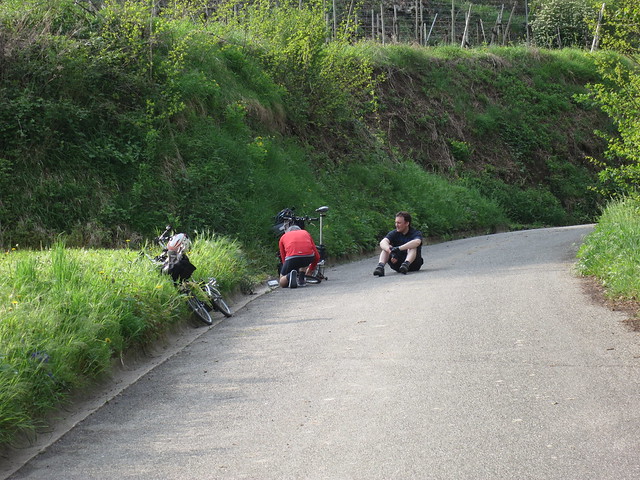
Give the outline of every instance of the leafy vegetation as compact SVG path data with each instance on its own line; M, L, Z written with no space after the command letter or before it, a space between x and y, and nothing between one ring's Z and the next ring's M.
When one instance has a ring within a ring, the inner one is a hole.
M627 198L613 201L607 206L599 220L594 232L588 235L578 254L580 272L585 275L591 275L598 278L606 289L607 295L613 298L622 298L640 301L640 200L636 198Z
M640 227L638 223L640 174L640 126L638 122L640 93L640 49L638 45L640 18L640 6L636 1L620 0L607 5L603 44L606 48L625 53L625 58L616 55L602 56L598 62L598 68L603 78L602 82L592 84L590 98L613 119L617 127L617 134L601 133L608 141L608 148L603 159L593 159L604 168L599 174L601 192L614 198L599 219L596 229L586 240L579 254L581 272L586 275L593 275L603 283L609 296L639 300L640 287L638 283L640 264L638 244L640 240Z
M601 56L597 64L598 69L602 76L602 82L593 82L590 86L590 98L612 118L617 128L616 133L602 132L602 136L608 140L608 149L603 159L594 159L602 168L600 175L602 193L610 195L636 195L640 184L640 128L638 122L640 111L640 50L638 46L640 18L640 7L635 1L619 0L608 11L606 26L608 35L603 38L604 47L624 53L624 58L617 55Z
M0 10L6 54L0 86L1 143L0 180L3 196L0 206L0 244L30 246L49 245L64 231L68 245L122 245L125 239L146 236L168 221L187 231L207 229L236 237L252 250L261 251L272 242L269 229L272 216L286 205L303 210L325 203L333 207L334 228L347 238L335 239L333 254L344 255L368 249L387 226L385 218L367 204L359 206L358 216L369 218L372 228L350 235L352 204L336 202L352 169L379 170L378 180L351 178L348 190L377 198L389 177L400 199L411 196L400 180L403 162L413 160L444 175L454 169L473 170L506 154L512 159L494 169L502 181L536 191L547 188L553 197L567 191L543 186L548 168L536 172L540 157L553 156L561 165L571 161L575 166L554 171L554 183L571 184L575 178L562 175L576 171L578 178L587 179L593 172L579 162L581 151L566 151L566 141L550 118L586 118L569 132L586 140L596 117L582 112L570 99L589 72L589 58L576 52L570 58L538 57L507 49L466 53L456 48L425 53L409 48L352 45L340 40L326 44L315 4L301 10L285 3L280 9L250 9L241 26L235 21L199 23L173 8L154 16L143 1L108 2L93 14L69 0L34 4L27 9L14 0L1 3ZM425 218L434 233L450 233L467 228L491 230L497 226L477 220L448 221L445 228ZM569 214L553 217L556 223L587 219L593 212L587 208L574 212L575 198L556 197ZM398 113L409 99L416 99L402 134ZM532 216L527 213L512 217L513 224L529 224ZM427 205L435 203L428 192L417 200ZM405 206L415 212L429 209L417 204ZM453 112L447 108L448 98L457 98ZM417 169L413 174L427 178L430 174ZM479 95L459 94L480 89ZM500 143L481 141L492 136ZM563 79L562 90L553 78ZM598 151L597 143L584 148ZM577 142L580 149L591 140ZM420 139L420 146L406 139Z
M585 47L591 44L593 33L589 20L595 17L591 0L541 0L532 2L535 15L532 26L536 44L542 46L550 48L577 47Z

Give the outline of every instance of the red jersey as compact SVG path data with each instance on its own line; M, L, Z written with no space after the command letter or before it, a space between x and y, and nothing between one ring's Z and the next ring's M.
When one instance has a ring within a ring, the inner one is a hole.
M308 256L313 255L314 259L310 266L311 270L315 269L316 265L320 260L320 256L314 241L310 234L305 230L293 230L288 232L287 232L280 238L279 243L280 256L283 262L285 261L287 257L298 256Z

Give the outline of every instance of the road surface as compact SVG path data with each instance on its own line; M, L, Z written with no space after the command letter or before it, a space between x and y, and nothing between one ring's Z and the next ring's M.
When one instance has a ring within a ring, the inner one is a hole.
M623 324L626 315L602 307L588 295L573 270L576 247L592 227L582 226L496 234L424 247L424 269L404 276L388 270L385 278L374 277L375 257L330 269L328 282L295 290L277 289L251 302L232 318L223 321L118 395L18 471L10 479L200 479L456 479L624 480L640 478L640 338Z

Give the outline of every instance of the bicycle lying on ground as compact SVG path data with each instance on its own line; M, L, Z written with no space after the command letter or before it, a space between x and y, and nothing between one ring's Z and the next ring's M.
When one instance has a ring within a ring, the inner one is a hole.
M286 208L279 212L275 217L273 229L278 238L283 235L290 226L296 225L302 229L306 229L306 224L312 222L319 221L319 242L315 245L320 255L320 260L312 273L305 275L306 282L310 284L317 284L324 280L329 280L325 275L326 259L328 255L327 250L323 242L323 228L324 218L329 210L329 206L322 206L314 210L319 214L319 217L301 216L296 216L294 212L295 208ZM283 260L278 252L279 265L278 263L278 275L281 269Z
M153 240L162 248L162 253L154 257L149 257L154 264L159 267L162 274L170 275L179 291L186 296L187 304L199 319L209 326L214 322L211 316L211 311L219 311L226 317L232 317L232 312L222 295L215 277L209 277L206 282L197 282L190 279L196 268L190 261L186 253L190 245L190 241L187 235L183 233L171 234L172 228L169 224L163 233Z

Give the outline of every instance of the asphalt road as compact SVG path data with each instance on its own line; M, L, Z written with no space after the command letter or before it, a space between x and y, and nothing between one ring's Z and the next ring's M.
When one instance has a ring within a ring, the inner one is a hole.
M575 249L591 226L582 226L490 235L424 247L424 270L404 276L388 270L385 278L372 277L375 257L330 269L328 282L295 290L278 289L251 302L232 318L221 322L118 395L13 475L11 479L367 479L505 479L619 480L640 478L640 337L624 325L625 314L609 310L592 300L573 271Z

